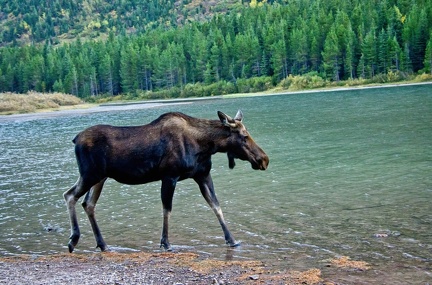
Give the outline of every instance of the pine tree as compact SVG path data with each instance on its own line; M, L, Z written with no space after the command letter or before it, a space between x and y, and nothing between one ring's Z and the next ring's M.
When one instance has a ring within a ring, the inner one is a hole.
M57 80L56 80L53 85L53 91L56 92L65 93L66 91L64 89L63 83L61 79Z
M389 44L387 32L382 28L378 36L378 69L377 67L378 73L387 73L387 72L390 67L389 59L390 61L389 52Z
M279 80L280 80L287 77L288 75L288 59L286 49L285 41L281 40L277 40L272 46L271 61L272 68L274 72L274 76Z
M221 73L221 79L223 80L227 80L227 81L231 80L230 75L230 66L232 51L233 49L229 34L224 40L221 50L222 54Z
M74 65L72 65L70 70L65 77L65 78L63 82L63 86L64 92L77 96L79 96L78 81L78 76L77 71Z
M100 92L105 94L114 95L113 82L113 78L112 61L110 55L107 53L105 53L100 64L99 69L99 74L101 83L100 84Z
M362 47L362 57L364 61L365 74L366 78L371 78L375 76L377 64L377 56L376 39L375 34L373 30L371 30L365 37L361 47Z
M237 65L237 73L240 77L244 78L252 76L252 68L253 62L260 61L261 59L259 55L259 45L258 40L250 30L245 34L240 34L236 36L234 44L234 49L235 57Z
M5 77L6 89L5 91L14 92L18 92L18 90L15 75L14 68L12 68L12 64L9 63L6 68L6 71L4 77Z
M400 58L400 70L407 73L411 73L413 72L412 67L412 63L409 54L410 54L409 50L408 43L405 43L404 48L405 49L401 50L399 58Z
M424 66L424 71L432 75L432 31L431 31L427 45L425 53Z
M355 34L352 29L350 25L348 28L346 42L345 54L344 63L344 70L345 76L343 77L353 79L355 75Z
M129 43L121 52L120 72L121 80L121 85L123 92L133 92L138 89L137 72L137 63L138 59L137 50L133 43Z
M427 38L428 37L430 24L428 24L428 19L426 11L424 8L420 8L417 4L414 4L407 18L406 22L404 26L403 34L405 43L407 43L408 52L410 60L412 64L412 68L414 72L422 69L425 53Z
M148 45L146 45L140 49L139 56L138 70L140 81L140 89L144 90L149 91L153 89L152 80L151 81L152 75L152 71L154 63L154 59L158 53L156 49L152 48Z
M336 34L335 26L333 25L331 29L327 35L324 45L324 49L322 53L323 61L323 66L326 73L327 78L331 79L335 81L340 81L340 75L339 73L340 69L340 65L342 61L341 54L339 48L338 38Z
M302 28L294 28L290 36L290 49L291 53L292 69L292 74L299 74L306 73L308 69L308 65L307 64L308 60L309 48L307 36L306 31L304 30L302 24Z
M0 70L0 92L4 92L8 90L5 89L6 85L5 76L4 77L1 67Z
M400 69L400 61L401 49L397 41L396 36L392 36L394 37L388 39L388 41L389 53L388 53L390 64L390 70L395 71L399 71Z
M357 74L359 78L365 78L366 76L366 74L365 59L364 55L361 55L357 68Z
M190 60L187 61L190 66L191 72L190 76L192 83L199 82L204 80L204 74L206 70L207 59L206 38L202 32L195 28L193 31L193 42L192 49L189 51L190 55Z
M310 40L310 49L309 58L311 65L310 70L313 71L319 71L319 68L321 64L322 57L321 53L323 46L323 42L320 29L317 20L314 13L311 17L310 23L308 31L309 31L308 40L309 42Z
M206 77L205 82L209 82L210 83L219 81L221 77L222 63L222 55L217 43L215 42L214 42L210 50L210 58L206 65ZM208 68L210 68L211 77L213 77L213 79L209 78L208 77Z

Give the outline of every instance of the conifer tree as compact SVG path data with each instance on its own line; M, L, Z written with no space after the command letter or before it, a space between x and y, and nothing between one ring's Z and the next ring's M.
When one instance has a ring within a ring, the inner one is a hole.
M344 64L345 79L346 78L354 79L355 75L355 34L351 27L351 25L350 24L347 30L346 41Z
M429 39L427 43L426 52L425 50L424 68L425 72L430 74L431 76L432 74L432 30L429 36Z
M389 59L390 61L389 52L389 46L388 35L386 31L382 28L378 36L378 61L377 65L378 65L377 69L378 73L387 73L387 72L390 67Z
M401 48L400 57L399 55L400 61L400 70L406 73L411 73L413 72L412 68L412 64L409 53L410 55L408 44L409 43L405 43L403 51Z
M271 60L272 68L274 72L274 76L279 80L280 80L287 77L288 75L288 59L286 49L285 41L281 40L277 40L271 47L272 49L271 56Z
M136 48L131 41L121 52L120 72L121 80L121 86L123 91L127 93L128 92L133 92L138 89L137 72L137 68L138 56Z
M400 64L401 58L400 60L401 53L401 49L396 38L396 36L392 36L394 37L388 39L388 41L389 53L388 53L390 64L390 69L393 71L399 71L400 69Z
M306 73L308 69L308 65L307 64L308 60L309 48L306 31L303 24L301 27L293 29L290 38L290 46L292 66L292 74L299 74Z
M415 72L423 68L423 63L425 52L426 47L426 43L429 32L430 24L428 24L428 19L426 11L424 8L420 8L418 4L414 4L404 24L403 34L405 42L407 45L408 53L412 66L413 71Z
M364 65L365 73L366 78L371 78L375 76L377 64L377 55L376 38L375 34L373 30L372 30L367 33L367 34L361 46L362 50L362 56Z
M339 47L338 38L336 34L336 30L334 24L327 35L324 45L324 49L322 53L323 61L323 66L326 73L327 78L337 81L341 80L340 79L340 75L339 73L340 69L340 65L342 61L341 55Z
M100 92L104 94L114 95L113 82L113 78L112 61L110 56L108 52L102 57L99 68L100 88Z

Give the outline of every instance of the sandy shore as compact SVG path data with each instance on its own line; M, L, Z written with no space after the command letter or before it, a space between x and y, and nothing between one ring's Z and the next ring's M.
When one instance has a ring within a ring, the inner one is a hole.
M174 253L147 253L143 252L125 253L110 253L80 254L60 254L34 258L30 256L23 256L4 258L0 259L0 284L138 284L275 284L343 284L339 281L345 280L344 275L361 275L370 268L365 262L351 261L345 257L334 260L325 265L325 275L320 269L314 268L303 271L273 269L271 265L266 265L259 261L229 261L213 260L195 253L182 252Z

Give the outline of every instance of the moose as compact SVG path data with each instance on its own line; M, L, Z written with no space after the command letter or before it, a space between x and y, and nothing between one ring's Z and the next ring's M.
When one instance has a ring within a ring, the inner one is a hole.
M168 227L175 187L177 182L191 177L198 185L204 198L216 215L223 231L226 243L231 247L235 247L239 245L229 230L226 223L215 192L210 172L212 164L211 156L218 152L227 153L230 169L234 168L236 159L249 161L253 169L264 170L268 167L269 159L266 153L255 143L242 122L244 114L239 110L234 118L218 111L219 120L211 120L195 118L178 112L166 113L147 125L118 127L107 125L96 125L88 128L78 134L73 140L79 172L79 177L76 183L63 194L68 209L71 226L71 234L68 246L69 252L73 252L80 238L80 231L75 206L79 199L86 194L82 205L89 220L98 246L103 252L108 249L95 218L95 206L100 196L105 181L110 178L124 184L135 185L161 180L161 197L163 208L163 222L161 242L160 246L168 251L172 250L168 236Z

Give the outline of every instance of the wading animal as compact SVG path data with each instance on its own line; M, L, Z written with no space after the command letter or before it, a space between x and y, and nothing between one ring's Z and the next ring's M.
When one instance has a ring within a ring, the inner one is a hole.
M219 120L210 120L194 118L181 113L165 113L149 124L140 126L117 127L108 125L98 125L90 127L78 134L73 140L75 147L75 153L80 175L76 183L64 194L71 222L71 234L68 246L69 252L73 251L79 240L80 233L75 206L80 197L86 194L82 204L89 219L98 247L103 251L107 250L107 245L104 240L95 218L95 207L107 178L111 178L121 183L133 185L161 180L161 198L163 206L163 224L161 242L161 246L167 250L171 250L168 234L168 224L172 206L172 200L177 181L191 178L195 180L204 198L216 215L224 233L226 243L233 247L238 245L228 228L224 219L223 214L216 197L210 172L211 168L211 156L218 152L227 153L230 169L235 166L234 158L249 161L253 169L265 170L269 164L269 159L265 152L256 144L242 123L243 115L239 109L234 119L222 112L218 112Z

